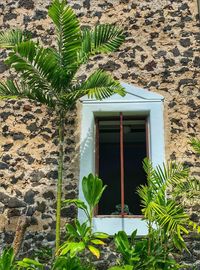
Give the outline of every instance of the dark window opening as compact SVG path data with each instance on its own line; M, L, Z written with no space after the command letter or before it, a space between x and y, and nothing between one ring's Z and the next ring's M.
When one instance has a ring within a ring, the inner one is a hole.
M136 190L139 185L146 183L146 177L142 167L142 160L148 155L147 146L147 136L148 138L147 122L145 118L138 119L134 119L134 117L123 117L121 113L121 118L119 117L111 119L107 118L96 119L96 126L97 130L96 137L96 169L99 176L108 187L106 189L98 206L98 215L141 215L141 210L139 197L136 193Z

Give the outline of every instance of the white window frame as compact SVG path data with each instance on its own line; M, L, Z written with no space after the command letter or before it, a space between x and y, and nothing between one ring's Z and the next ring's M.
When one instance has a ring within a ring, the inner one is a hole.
M164 99L161 95L144 90L128 84L126 83L121 83L125 88L127 93L125 97L115 95L102 101L91 99L84 97L81 100L82 105L80 110L81 116L80 148L80 170L79 193L79 198L84 201L81 182L83 177L88 175L90 173L95 173L95 116L113 116L119 114L120 111L125 115L148 115L149 135L149 151L150 158L154 166L158 165L162 165L165 160L164 141L164 124L163 113L164 107L163 105ZM137 229L138 235L147 235L147 227L145 222L141 218L121 217L97 217L99 216L93 218L93 226L94 230L108 233L109 235L113 235L120 230L124 230L129 236L133 230ZM78 218L81 222L85 221L85 215L83 211L79 209L78 214Z

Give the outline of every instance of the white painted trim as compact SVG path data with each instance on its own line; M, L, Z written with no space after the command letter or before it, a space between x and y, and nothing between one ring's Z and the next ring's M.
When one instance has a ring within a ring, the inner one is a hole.
M139 90L131 85L123 84L128 92L132 93L124 98L116 96L108 101L100 101L96 100L90 101L86 98L82 99L81 122L81 131L80 154L80 173L79 196L80 199L84 200L81 184L82 178L90 173L95 173L95 145L94 122L94 116L115 115L120 112L129 115L148 115L149 117L150 157L154 166L164 163L164 134L163 111L163 98L161 96L143 89ZM146 223L139 218L110 218L94 217L93 222L94 230L106 232L113 236L118 230L125 230L129 235L134 229L138 229L138 235L145 235L147 232ZM83 222L85 218L83 211L79 210L78 215L79 220ZM142 91L142 95L140 95L138 91ZM121 98L123 102L119 101Z

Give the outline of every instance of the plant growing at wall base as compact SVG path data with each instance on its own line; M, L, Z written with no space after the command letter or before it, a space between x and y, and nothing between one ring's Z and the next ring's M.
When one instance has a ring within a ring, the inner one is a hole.
M15 257L13 248L8 248L10 249L4 249L2 253L1 255L0 253L0 270L16 270L15 265Z
M133 266L133 270L143 270L180 269L182 266L177 263L172 256L177 250L187 249L183 236L189 234L189 228L196 229L197 225L192 222L182 206L179 204L173 196L173 191L171 197L166 196L168 187L172 187L173 190L180 185L181 185L184 180L188 178L189 171L180 164L170 163L166 165L154 167L148 159L145 159L143 165L145 171L147 176L147 184L139 186L138 191L141 201L142 212L147 225L148 231L147 237L142 239L136 239L136 230L129 239L125 232L118 232L115 236L115 244L117 249L121 254L123 259L121 264Z
M72 257L76 256L77 253L82 253L88 251L93 254L96 258L100 258L100 252L97 246L100 245L105 245L104 239L108 238L107 234L100 232L93 232L92 223L93 214L96 206L97 206L104 191L107 186L103 186L102 180L95 176L89 173L88 177L84 177L82 181L82 189L87 206L84 201L78 199L70 200L66 200L62 203L67 204L74 204L85 213L86 218L85 222L81 224L78 220L75 220L74 225L68 224L66 225L67 237L67 241L61 246L59 251L60 255L64 255L68 254Z
M9 80L4 83L0 83L0 96L3 98L28 98L39 102L55 110L58 122L59 140L58 177L57 186L56 238L56 250L58 250L60 243L60 217L63 173L64 139L65 118L67 113L75 105L77 100L87 94L90 98L103 99L117 93L124 96L124 88L108 74L101 70L98 70L93 73L83 82L78 80L76 75L81 65L86 63L92 55L99 53L108 53L117 50L124 40L124 36L121 30L112 25L97 25L93 30L87 29L81 29L79 22L73 10L67 5L65 0L54 0L49 9L48 13L54 24L57 38L57 43L56 47L46 48L39 43L28 39L20 30L12 30L8 32L0 34L0 47L10 50L6 64L13 68L19 74L19 78L15 80Z

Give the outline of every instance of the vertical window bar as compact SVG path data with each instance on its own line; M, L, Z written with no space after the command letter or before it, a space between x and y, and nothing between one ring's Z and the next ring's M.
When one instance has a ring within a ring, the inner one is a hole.
M96 132L95 137L96 139L95 146L96 144L95 149L95 171L96 175L99 175L99 119L96 118L95 120Z
M96 126L95 134L96 132L95 136L96 134L95 139L95 173L98 177L99 175L99 120L97 117L95 120L95 128ZM98 205L97 205L94 210L94 213L93 213L95 217L98 213Z
M121 182L121 216L124 217L124 150L123 133L123 115L121 111L120 114L120 168L121 176L120 174Z
M149 133L149 118L148 116L145 120L145 126L146 140L146 156L149 160L150 156L150 148Z

